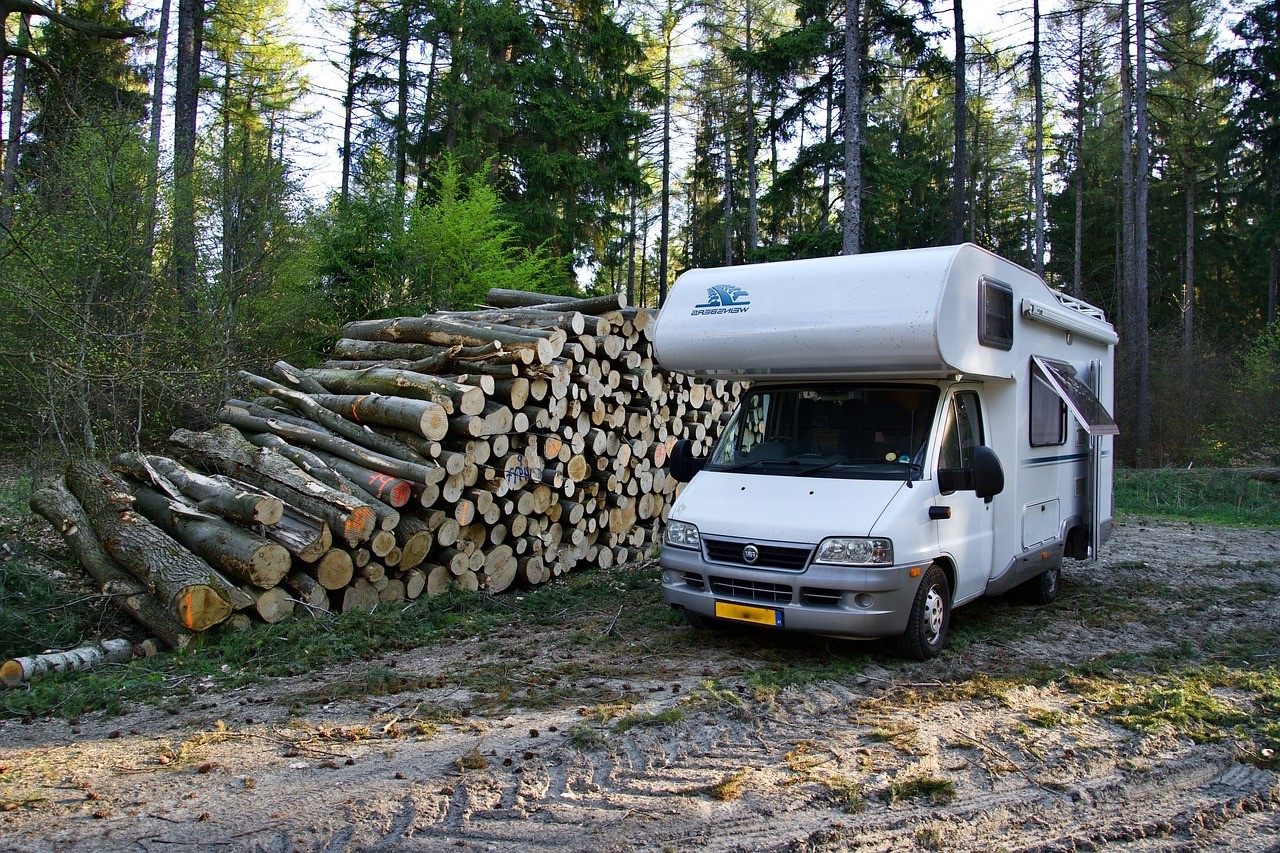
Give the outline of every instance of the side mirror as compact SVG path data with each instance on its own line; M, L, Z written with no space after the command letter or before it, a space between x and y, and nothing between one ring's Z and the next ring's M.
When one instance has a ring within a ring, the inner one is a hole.
M979 498L989 499L1003 491L1005 483L1002 466L995 452L989 447L980 445L973 448L971 468L946 468L938 470L938 487L940 492L944 494L960 491L974 491Z
M973 488L978 498L989 499L1003 491L1005 484L1005 480L1001 464L995 452L987 446L980 445L973 448Z
M669 467L672 475L678 482L687 483L706 465L706 459L695 457L692 450L693 442L688 439L682 439L677 441L673 447L669 456Z

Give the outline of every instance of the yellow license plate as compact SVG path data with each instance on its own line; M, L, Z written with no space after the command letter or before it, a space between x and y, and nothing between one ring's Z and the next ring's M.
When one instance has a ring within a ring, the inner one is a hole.
M782 627L782 611L727 602L718 601L715 604L715 613L716 617L729 620L747 622L775 627Z

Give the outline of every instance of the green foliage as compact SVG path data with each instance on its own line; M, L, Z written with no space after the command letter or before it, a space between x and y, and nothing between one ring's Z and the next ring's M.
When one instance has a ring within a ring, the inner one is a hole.
M362 179L369 190L345 204L336 201L322 222L317 257L317 271L331 299L335 320L429 312L438 309L465 309L484 302L485 291L494 287L572 294L571 280L562 263L545 251L524 249L517 228L504 213L500 198L481 172L464 177L457 162L449 159L440 166L435 186L422 192L406 212L388 179L387 160L376 150L365 157Z
M100 616L100 610L86 605L84 598L67 590L61 578L50 577L45 567L31 561L29 557L0 553L0 661L38 653L50 649L68 649L92 640L96 632L95 618Z
M502 215L499 195L479 173L464 178L457 163L449 159L439 171L430 198L412 209L405 234L407 263L411 281L409 292L427 304L443 308L466 308L484 303L487 290L493 287L556 293L567 291L568 276L561 263L542 248L531 250L522 247L516 227Z
M1115 478L1115 498L1117 510L1129 514L1219 524L1238 524L1270 528L1280 527L1280 484L1250 477L1249 472L1217 469L1155 469L1141 470L1119 469Z

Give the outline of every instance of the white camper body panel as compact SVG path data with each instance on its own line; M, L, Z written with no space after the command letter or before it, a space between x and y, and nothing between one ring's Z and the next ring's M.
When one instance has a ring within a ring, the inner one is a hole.
M922 465L913 483L906 464L898 482L820 471L793 478L782 468L737 472L721 458L698 474L673 505L670 519L700 530L704 553L664 546L664 594L673 605L724 619L728 600L745 606L765 589L782 628L871 637L902 631L922 566L946 566L954 605L1058 569L1064 550L1076 557L1093 552L1110 529L1114 422L1109 417L1113 396L1112 354L1117 337L1100 310L1049 289L1033 272L967 243L950 247L692 271L677 279L653 332L655 355L665 368L703 377L752 381L754 390L801 386L827 389L926 386L939 389L929 437L911 461ZM1004 489L988 500L940 487L944 437L940 426L960 399L981 412L982 444L994 451L1004 473ZM853 536L891 539L898 572L819 565L815 558L797 575L745 567L724 549L781 546L813 552L825 538ZM1039 394L1037 432L1032 431L1032 393Z
M957 246L687 271L671 289L655 326L654 355L667 369L699 376L741 380L829 378L919 378L958 375L1011 379L1036 342L1017 340L1009 351L980 344L977 331L982 323L979 282L985 278L1012 289L1015 313L1038 312L1045 335L1055 322L1076 328L1076 335L1114 344L1117 336L1098 311L1054 292L1031 271L971 244ZM1055 328L1051 348L1057 351L1065 330Z

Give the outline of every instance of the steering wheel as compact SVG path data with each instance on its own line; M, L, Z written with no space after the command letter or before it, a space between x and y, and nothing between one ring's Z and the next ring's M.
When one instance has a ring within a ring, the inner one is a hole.
M775 434L766 437L763 443L767 444L773 442L782 443L796 450L803 450L803 444L796 438L779 434Z

